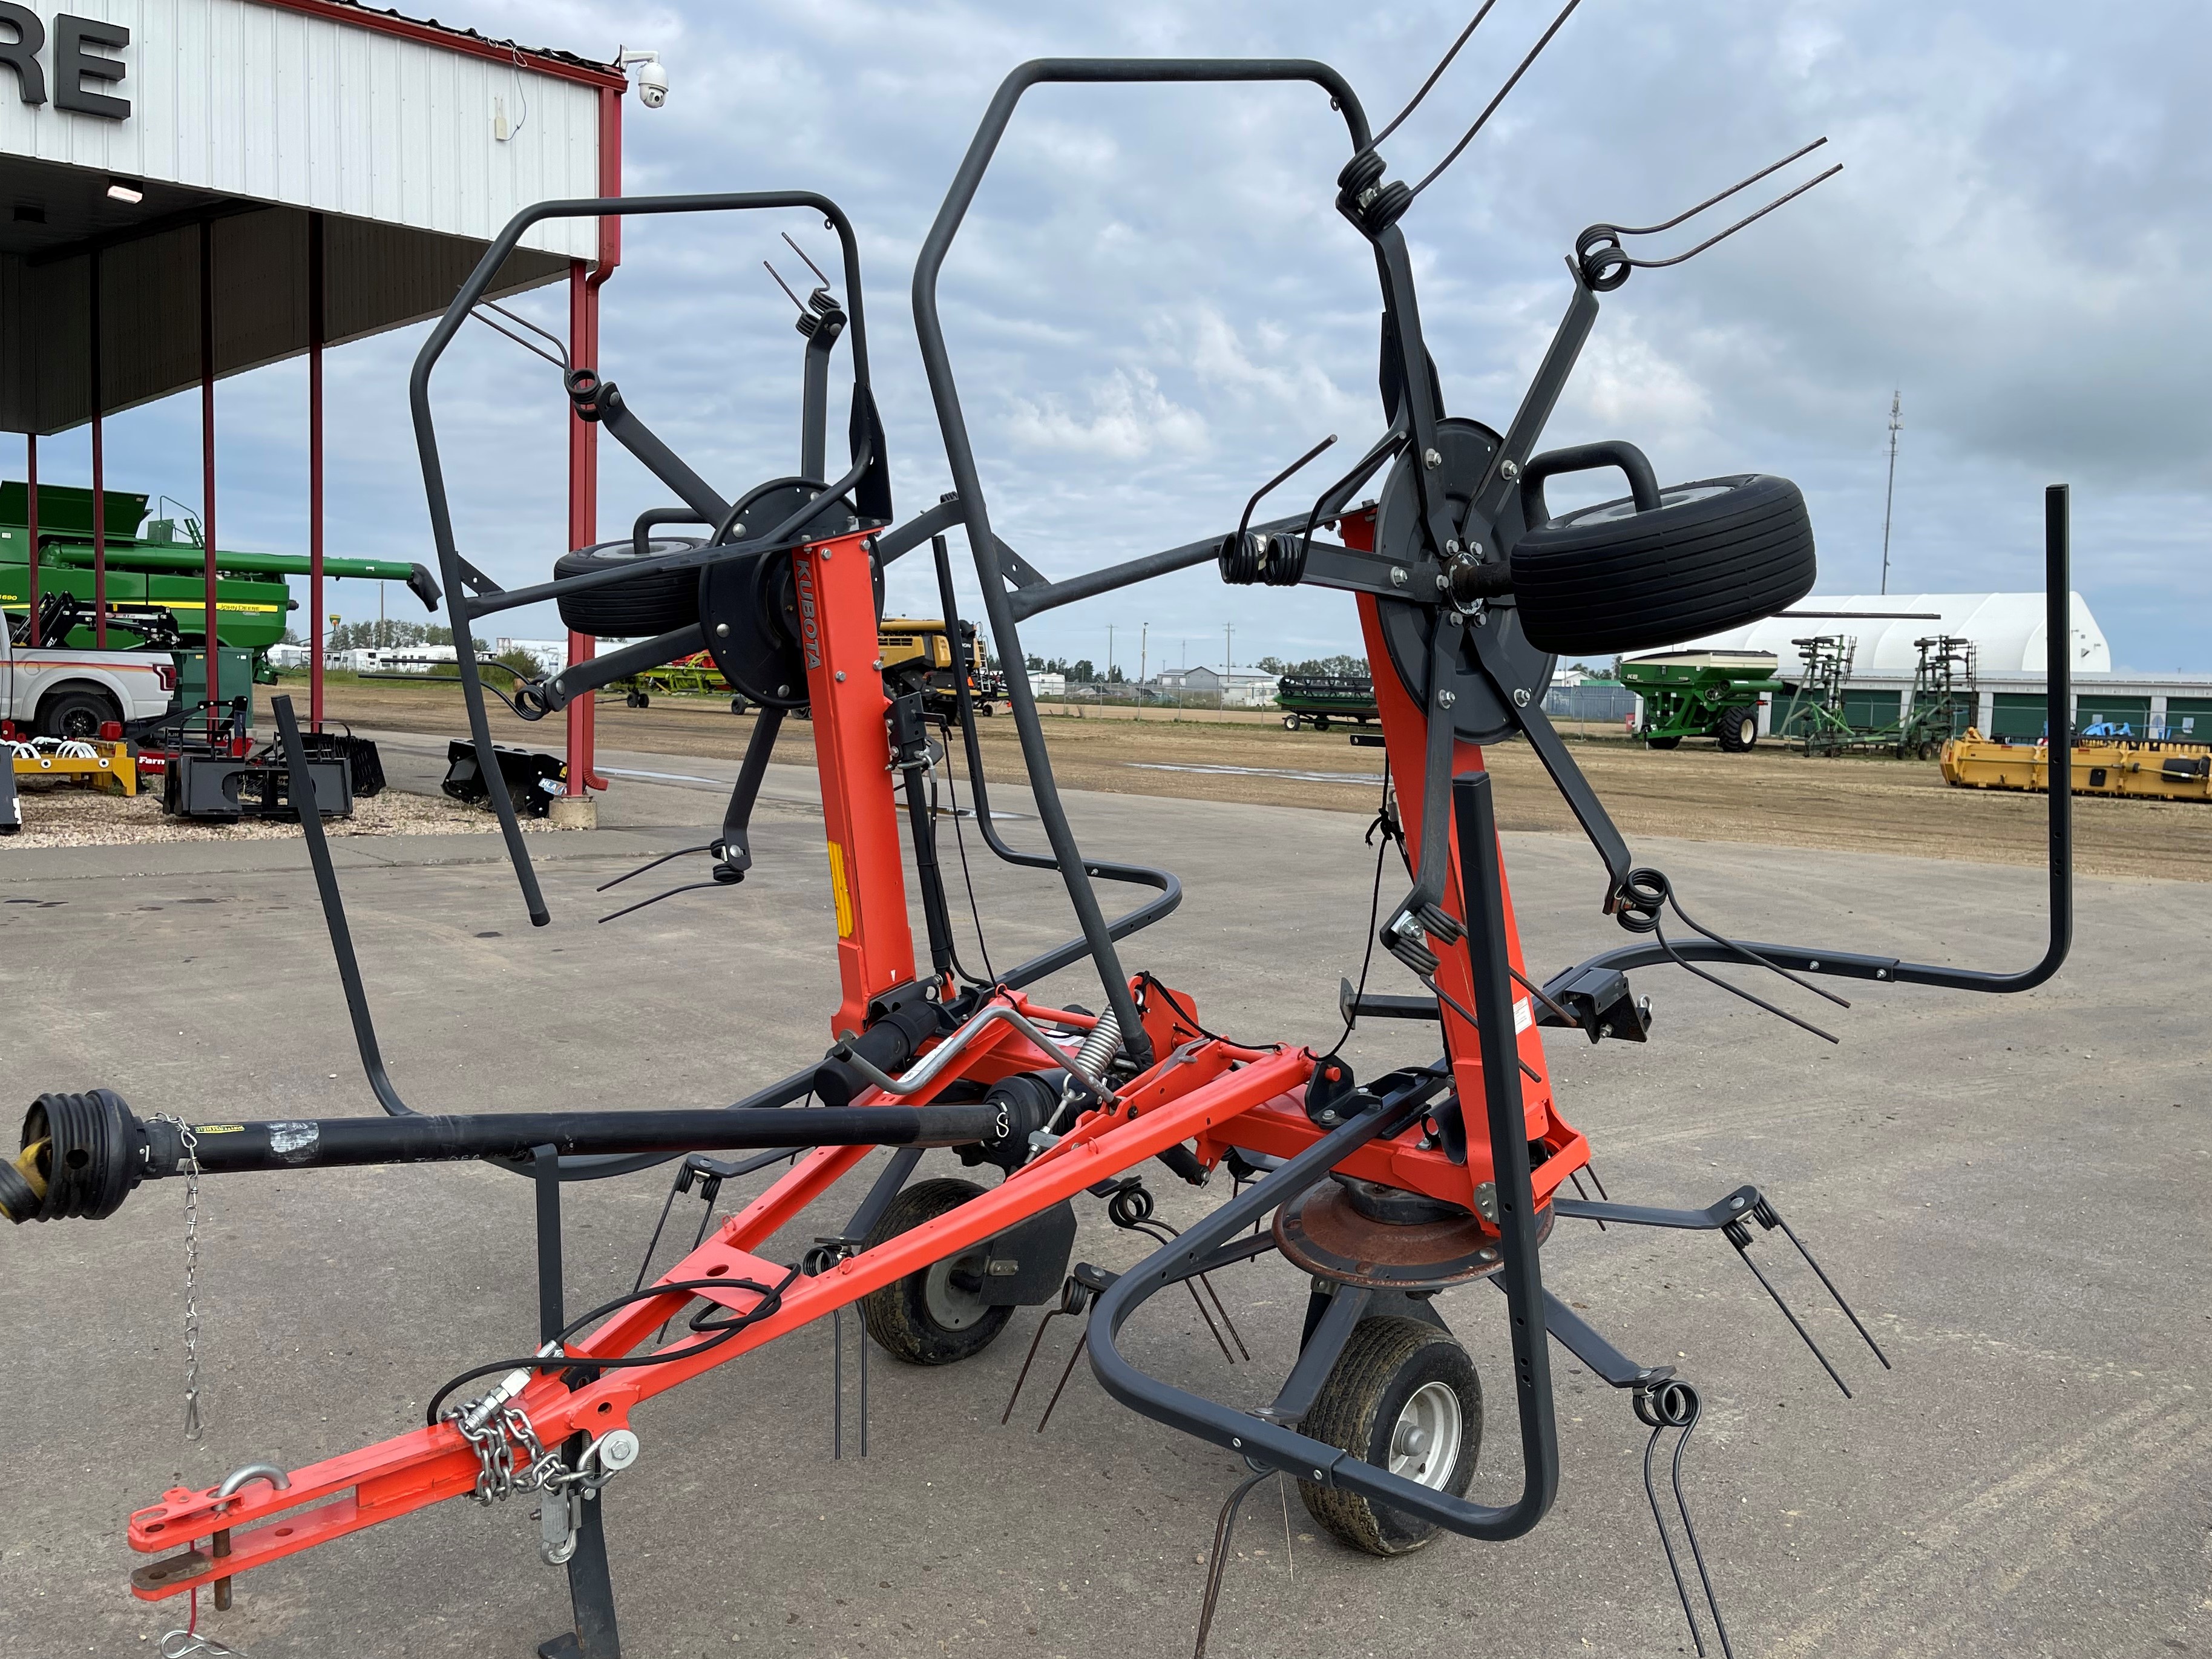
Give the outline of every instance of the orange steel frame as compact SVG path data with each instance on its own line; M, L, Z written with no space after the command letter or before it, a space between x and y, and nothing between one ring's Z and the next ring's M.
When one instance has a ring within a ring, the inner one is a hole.
M614 1370L572 1389L557 1370L536 1375L516 1401L544 1445L629 1425L633 1410L654 1397L1185 1142L1210 1169L1232 1147L1292 1156L1321 1137L1304 1110L1304 1092L1318 1056L1303 1047L1246 1048L1200 1032L1189 996L1148 997L1133 983L1158 1062L1120 1087L1112 1106L1085 1112L1063 1139L981 1197L786 1288L777 1310L717 1346L688 1332L660 1349L665 1364ZM882 684L871 562L864 532L793 553L836 910L842 999L831 1027L839 1035L863 1028L870 999L914 979L914 956ZM474 1489L479 1462L455 1426L443 1421L292 1472L286 1491L258 1483L230 1498L179 1487L129 1518L131 1547L159 1554L228 1528L232 1543L221 1571L232 1577ZM660 1283L729 1278L777 1285L787 1269L760 1255L775 1235L861 1163L871 1148L816 1149L662 1276ZM1419 1124L1392 1140L1368 1143L1344 1161L1343 1171L1476 1209L1474 1188L1492 1178L1486 1136L1470 1136L1463 1165L1422 1142ZM1589 1158L1586 1143L1553 1109L1540 1033L1531 1018L1516 1018L1529 1137L1550 1149L1533 1176L1539 1207ZM734 1285L729 1291L678 1290L629 1305L562 1351L576 1365L631 1353L698 1297L743 1314L760 1305L760 1293ZM1409 843L1418 846L1424 751L1423 711L1387 672L1376 676L1377 696ZM990 1080L1054 1062L1011 1025L988 1026L956 1065L905 1101L925 1105L957 1080ZM1447 1010L1443 1034L1462 1101L1484 1098L1474 1027ZM1000 987L994 998L1039 1022L1080 1033L1096 1020ZM1474 1001L1467 953L1446 952L1437 982L1464 1006ZM133 1582L133 1594L153 1601L190 1589L213 1573L209 1570ZM1373 599L1359 599L1371 661L1388 664ZM1461 744L1455 769L1480 768L1480 750ZM1507 896L1510 959L1524 967ZM1455 836L1447 904L1460 902ZM896 1103L872 1088L855 1104ZM1343 525L1347 541L1366 530L1356 519Z

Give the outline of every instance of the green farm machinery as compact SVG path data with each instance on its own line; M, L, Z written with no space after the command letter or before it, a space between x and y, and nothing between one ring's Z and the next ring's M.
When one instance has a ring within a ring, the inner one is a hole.
M1978 700L1974 645L1969 638L1944 635L1924 636L1914 641L1917 655L1912 689L1899 702L1893 693L1881 693L1889 718L1875 718L1871 702L1856 707L1850 690L1856 643L1851 635L1826 635L1795 640L1802 664L1790 702L1771 728L1777 734L1795 739L1807 755L1834 756L1850 752L1885 751L1900 759L1936 760L1943 743L1972 724ZM1868 700L1878 695L1869 690L1858 695Z
M1621 660L1619 670L1620 682L1641 698L1641 714L1632 734L1653 750L1672 750L1686 738L1712 738L1723 752L1744 753L1758 741L1760 700L1786 689L1776 677L1778 661L1771 653L1749 651L1691 650L1662 653Z
M1294 732L1307 725L1318 731L1327 731L1334 721L1361 726L1379 718L1373 684L1370 678L1346 675L1285 675L1279 683L1275 702L1283 713L1284 728Z
M41 600L59 593L75 600L65 636L40 643L87 648L95 644L97 566L103 566L109 647L166 649L180 641L196 651L204 647L206 629L205 550L198 522L185 516L149 519L149 496L131 492L103 490L104 522L95 550L94 493L88 489L41 484L37 497L37 587ZM283 641L293 605L286 579L312 574L307 556L216 550L218 644L251 653L258 669L270 647ZM21 615L32 608L32 551L28 490L21 481L0 482L0 610ZM387 560L327 557L322 562L328 577L402 581L431 610L437 608L441 592L423 565ZM174 628L132 626L166 613Z

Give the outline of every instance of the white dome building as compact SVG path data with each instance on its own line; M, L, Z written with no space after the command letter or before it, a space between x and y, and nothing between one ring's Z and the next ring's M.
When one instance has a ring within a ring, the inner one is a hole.
M1780 677L1788 681L1802 672L1802 654L1792 641L1818 635L1842 635L1854 640L1851 680L1911 680L1919 659L1917 640L1947 634L1972 641L1978 675L2045 674L2048 666L2045 598L2041 592L1810 596L1774 617L1740 629L1684 642L1678 649L1746 650L1768 652L1778 659ZM2112 668L2109 644L2080 593L2070 595L2073 673L2108 674Z

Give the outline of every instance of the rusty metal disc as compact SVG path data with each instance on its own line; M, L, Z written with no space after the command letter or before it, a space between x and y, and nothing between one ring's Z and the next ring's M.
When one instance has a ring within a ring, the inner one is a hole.
M1465 1283L1496 1273L1503 1265L1498 1237L1477 1215L1422 1199L1402 1208L1430 1218L1401 1222L1376 1218L1395 1206L1378 1202L1379 1192L1354 1191L1349 1182L1327 1178L1284 1204L1277 1212L1272 1232L1283 1257L1309 1273L1333 1281L1373 1289L1435 1288ZM1547 1206L1539 1217L1539 1241L1547 1237L1554 1216Z

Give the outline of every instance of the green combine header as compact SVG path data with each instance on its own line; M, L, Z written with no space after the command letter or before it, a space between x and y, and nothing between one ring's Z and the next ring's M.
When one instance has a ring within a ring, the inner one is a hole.
M198 523L187 518L151 518L146 495L107 489L104 493L106 596L109 606L166 611L174 619L176 634L198 649L206 639L204 551ZM285 578L312 574L307 556L216 550L218 645L249 651L258 661L283 637L293 602ZM40 594L73 596L79 620L65 640L41 640L45 645L92 647L95 571L93 492L88 489L41 484L38 493L37 562ZM0 606L12 624L30 608L32 550L27 486L21 481L0 482ZM433 611L442 596L425 566L386 560L326 557L323 566L328 577L402 581ZM120 623L110 622L107 645L121 650L154 642Z

